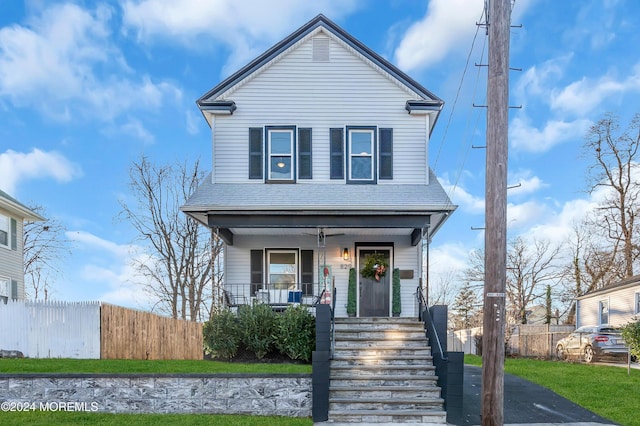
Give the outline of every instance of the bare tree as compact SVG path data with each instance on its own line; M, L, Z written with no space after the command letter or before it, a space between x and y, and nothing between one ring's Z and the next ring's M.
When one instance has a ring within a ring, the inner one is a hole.
M438 275L436 280L430 284L429 305L451 305L453 300L453 296L456 278L457 278L457 271L453 270L448 270L443 273Z
M197 160L193 165L179 164L157 166L144 157L133 163L130 169L130 186L135 202L132 206L121 200L122 211L121 216L132 224L147 250L147 258L135 262L138 272L144 277L146 289L156 300L156 307L174 318L197 320L205 320L218 296L216 275L221 272L214 267L222 249L222 241L212 232L181 212L179 208L198 187L204 176Z
M527 324L527 318L526 311L533 301L541 297L544 290L539 287L544 284L555 284L561 278L561 271L555 265L561 247L552 248L547 241L534 240L531 246L527 244L523 238L519 237L510 242L507 252L507 270L506 295L517 323Z
M639 210L638 202L640 194L640 171L638 161L638 149L640 145L640 115L636 113L626 130L620 132L618 118L609 114L590 128L584 147L588 155L593 156L594 162L589 169L589 192L593 193L597 190L604 189L607 195L597 208L593 223L601 232L602 237L609 242L610 247L604 251L611 253L614 260L620 254L623 267L623 277L633 276L635 263L640 255L640 247L638 243L638 230L635 225Z
M46 221L25 222L23 234L24 252L24 266L25 288L28 297L36 300L41 299L48 300L52 289L52 281L61 274L59 266L61 261L70 251L70 240L65 236L66 228L57 218L51 218ZM46 213L43 206L35 206L30 209L46 218Z

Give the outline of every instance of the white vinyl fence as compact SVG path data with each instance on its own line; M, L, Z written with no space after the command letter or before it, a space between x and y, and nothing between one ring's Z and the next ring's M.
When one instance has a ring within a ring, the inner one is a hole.
M100 302L52 302L30 301L10 301L5 304L0 303L0 349L7 350L16 350L22 352L25 357L36 358L73 358L100 359Z

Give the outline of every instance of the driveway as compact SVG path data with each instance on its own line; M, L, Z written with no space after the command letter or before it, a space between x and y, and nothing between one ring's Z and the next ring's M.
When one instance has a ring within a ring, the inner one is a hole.
M599 424L616 425L611 421L601 417L587 410L543 387L518 377L505 373L504 378L504 424L514 425L519 424L541 424L548 425L559 424L592 425ZM464 382L463 419L462 425L480 425L482 372L481 367L464 365Z

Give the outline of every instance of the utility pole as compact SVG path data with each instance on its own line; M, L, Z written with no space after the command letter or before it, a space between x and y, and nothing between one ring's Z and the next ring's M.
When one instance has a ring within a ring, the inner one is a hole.
M504 425L504 344L505 322L506 258L506 203L507 181L508 121L509 98L508 93L510 24L511 0L488 0L489 6L487 22L489 42L488 67L487 104L485 218L485 268L483 330L482 409L481 418L483 426Z

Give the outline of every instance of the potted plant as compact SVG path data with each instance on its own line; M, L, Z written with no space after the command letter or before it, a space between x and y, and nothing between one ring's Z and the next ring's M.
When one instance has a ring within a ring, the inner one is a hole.
M357 295L356 282L356 272L355 268L350 268L349 273L348 287L347 298L347 313L349 317L354 317L356 313L356 309L357 305L356 300Z
M392 315L397 318L401 312L401 287L400 272L399 268L394 268L392 276Z

